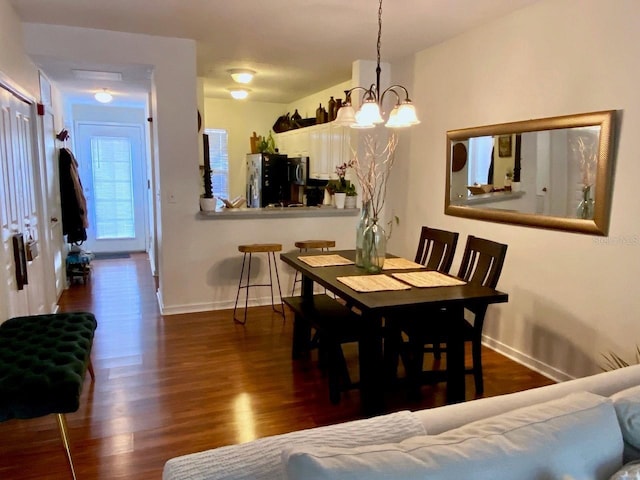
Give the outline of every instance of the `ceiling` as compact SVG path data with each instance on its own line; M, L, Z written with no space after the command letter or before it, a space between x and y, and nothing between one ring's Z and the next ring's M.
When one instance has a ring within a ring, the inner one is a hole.
M348 80L351 76L351 66L354 59L376 59L377 16L378 2L374 0L122 0L10 0L22 22L52 24L192 39L197 42L197 74L204 79L205 97L230 98L227 88L235 86L226 70L245 66L258 73L249 87L252 91L250 99L255 101L287 103ZM487 22L533 3L538 0L388 0L383 5L383 17L381 55L383 62L393 62ZM116 92L140 93L149 88L150 66L101 65L75 64L58 59L38 57L33 60L66 94L107 87ZM75 79L71 72L72 68L123 72L123 80L118 82L100 82Z

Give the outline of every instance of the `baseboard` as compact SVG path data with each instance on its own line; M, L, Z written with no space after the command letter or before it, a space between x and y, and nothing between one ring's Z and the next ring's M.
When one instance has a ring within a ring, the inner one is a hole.
M160 310L162 315L172 315L188 313L195 313L218 310L233 309L236 301L231 301L211 302L164 306L160 300L160 293L158 292ZM248 302L248 307L271 305L271 296L260 298L250 298ZM238 303L238 309L245 307L244 299Z
M561 382L574 379L575 378L553 367L511 347L499 341L484 335L482 343L489 348L545 376L557 382Z

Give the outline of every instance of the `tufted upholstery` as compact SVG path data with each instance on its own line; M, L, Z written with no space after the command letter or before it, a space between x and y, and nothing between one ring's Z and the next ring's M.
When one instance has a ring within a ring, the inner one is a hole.
M0 421L16 418L26 419L56 413L67 413L76 411L79 407L79 401L85 373L89 363L92 344L97 323L93 314L84 312L19 317L13 318L0 325Z

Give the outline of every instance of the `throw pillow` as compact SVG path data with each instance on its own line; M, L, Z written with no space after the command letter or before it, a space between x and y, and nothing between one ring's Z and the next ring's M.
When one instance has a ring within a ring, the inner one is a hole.
M468 478L471 472L474 480L493 480L497 478L516 478L520 480L536 480L542 478L607 478L622 466L622 438L611 400L591 393L581 392L559 399L519 409L494 417L478 421L436 436L419 436L397 443L351 448L296 446L282 452L288 480L304 479L309 480L341 478L370 480L396 478L441 480L455 478Z
M380 442L398 442L407 438L425 433L424 426L411 411L401 411L396 413L329 426L293 432L286 434L262 438L243 444L227 446L174 458L166 462L163 473L163 480L218 480L222 479L247 480L280 480L284 477L281 461L281 453L284 448L300 444L319 446L347 446L352 447Z
M625 463L633 460L640 460L640 386L636 386L616 393L610 397L612 399L624 440L624 459Z
M635 461L625 465L617 472L608 479L610 480L633 480L640 479L640 462Z

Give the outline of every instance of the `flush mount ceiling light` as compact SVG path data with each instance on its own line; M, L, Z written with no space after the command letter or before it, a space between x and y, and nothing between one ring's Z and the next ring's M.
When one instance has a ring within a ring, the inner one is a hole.
M382 15L382 0L380 0L378 12L377 58L376 77L376 83L367 88L359 86L345 91L345 104L339 109L335 122L340 125L350 126L354 128L373 128L384 121L381 114L383 100L386 94L393 93L396 99L396 103L389 116L385 126L391 128L402 128L421 123L417 118L415 108L412 104L407 89L400 85L393 85L380 92L380 81L381 71L380 62ZM363 94L360 108L356 111L351 103L351 92L362 90Z
M108 92L106 88L101 91L95 93L94 97L98 102L103 103L108 103L112 101L113 99L113 95Z
M247 84L251 82L256 72L252 70L248 69L230 69L228 71L235 82L243 84Z
M235 99L241 100L247 98L249 93L252 90L241 88L231 88L233 89L229 89L231 96Z

